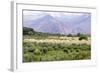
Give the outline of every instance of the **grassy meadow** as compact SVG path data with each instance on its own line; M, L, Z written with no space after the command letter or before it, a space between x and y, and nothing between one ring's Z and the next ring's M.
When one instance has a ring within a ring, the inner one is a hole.
M46 33L36 32L30 28L23 28L23 62L37 62L52 61L62 61L67 60L65 61L70 60L84 60L91 59L91 39L90 35L81 34L79 33L76 35L70 35L72 34L67 35L55 34L50 34Z

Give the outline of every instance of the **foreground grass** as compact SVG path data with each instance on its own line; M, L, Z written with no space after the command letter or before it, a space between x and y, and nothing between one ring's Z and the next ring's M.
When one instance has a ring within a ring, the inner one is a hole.
M91 57L91 46L88 44L72 44L60 43L56 43L42 42L43 43L39 42L41 43L37 42L39 43L35 42L24 42L23 45L23 62L31 62L35 61L33 62L46 61L53 61L68 60L79 60L90 59Z

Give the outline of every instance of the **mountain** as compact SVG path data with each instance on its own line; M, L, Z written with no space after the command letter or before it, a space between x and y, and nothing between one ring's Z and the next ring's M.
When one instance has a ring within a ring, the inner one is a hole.
M67 30L71 30L67 32L74 34L79 33L90 34L91 32L91 16L90 15L86 15L84 14L80 16L76 16L70 17L64 16L56 18L57 19L63 23L63 26L67 27L66 26L70 29ZM66 23L67 23L67 24L66 25Z
M44 33L53 33L54 34L56 33L57 34L58 33L58 34L66 34L66 31L64 29L65 29L65 27L63 26L63 23L62 23L51 16L49 15L47 15L43 17L38 19L38 20L32 21L31 25L29 27L33 28L34 30L38 32L44 32ZM66 28L67 28L67 27Z
M35 31L40 32L46 33L59 34L71 34L69 33L73 34L82 33L86 34L90 34L91 30L91 25L90 27L91 22L90 18L92 17L80 16L76 17L78 18L71 19L73 18L69 19L70 18L66 16L58 17L54 17L48 14L45 14L45 15L35 20L28 20L28 21L24 19L24 26L26 27L30 27L34 29Z

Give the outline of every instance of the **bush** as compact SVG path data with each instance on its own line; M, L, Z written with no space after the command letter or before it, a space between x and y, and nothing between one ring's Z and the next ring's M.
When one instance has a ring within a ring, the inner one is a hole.
M44 55L48 50L48 48L44 47L43 47L42 51Z
M41 61L41 56L39 55L40 56L34 55L33 57L33 61Z
M84 35L81 35L79 38L79 40L88 40L88 37Z
M68 50L66 49L62 50L67 53L68 53Z
M26 53L28 54L24 54L23 57L23 62L32 62L33 60L33 58L34 54L30 53Z
M36 55L42 54L41 53L39 49L35 49L34 52L35 56Z
M30 31L29 30L28 35L33 35L33 33L34 32Z

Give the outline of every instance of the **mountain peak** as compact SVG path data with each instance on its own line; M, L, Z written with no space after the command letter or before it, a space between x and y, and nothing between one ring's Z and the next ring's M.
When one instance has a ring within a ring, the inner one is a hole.
M59 34L57 33L62 34L77 34L78 32L83 33L87 33L91 31L90 28L91 28L91 24L90 17L88 18L80 17L76 17L80 19L73 19L72 20L76 21L77 20L78 22L79 23L71 21L71 19L69 21L66 15L66 19L65 17L63 20L61 16L59 19L56 17L51 16L53 15L46 14L44 15L36 20L33 20L29 22L29 25L27 22L28 27L30 27L34 29L34 30L38 32L49 33L53 33L57 34L55 33ZM83 20L84 19L86 20Z

